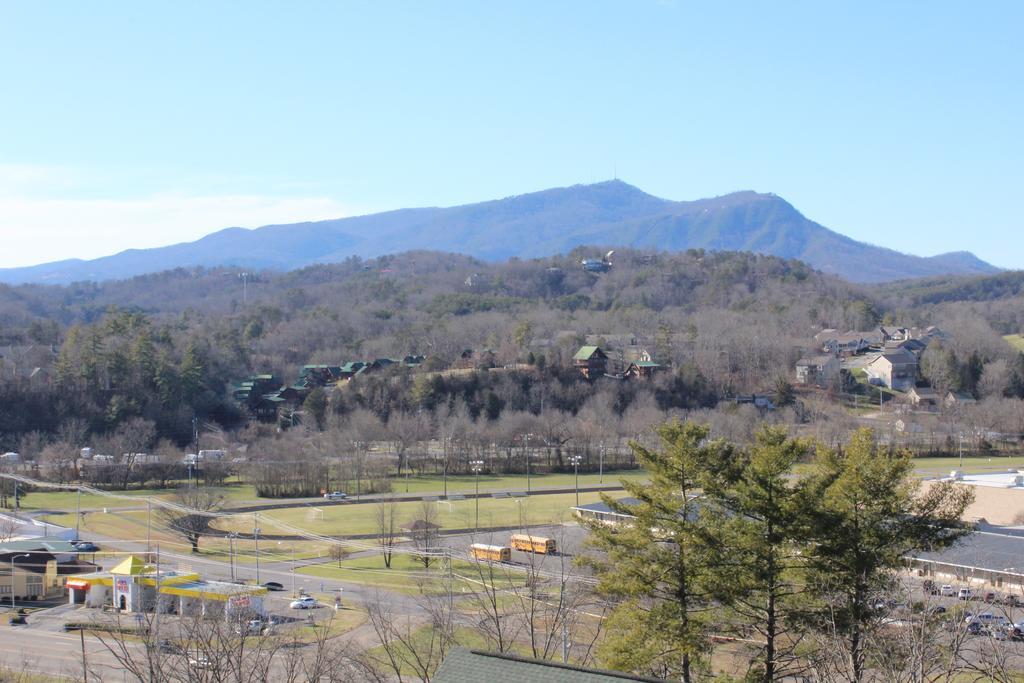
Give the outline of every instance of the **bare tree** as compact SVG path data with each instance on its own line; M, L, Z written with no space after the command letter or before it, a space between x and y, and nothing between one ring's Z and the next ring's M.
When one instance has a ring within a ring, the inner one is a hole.
M368 618L380 644L379 652L370 655L377 666L394 674L394 679L401 683L407 680L418 680L428 683L437 667L455 642L452 613L448 606L447 598L424 594L419 598L423 613L413 613L395 610L389 601L378 593L367 605Z
M399 532L397 518L397 507L395 501L388 499L381 499L376 505L376 514L377 536L386 568L390 568L392 559L393 551Z
M188 487L176 489L173 501L177 506L186 508L195 512L184 512L177 507L167 508L161 507L159 513L170 530L183 537L191 546L191 552L196 553L199 549L199 540L208 527L211 515L206 513L212 513L222 509L224 501L223 496L205 487Z
M429 569L434 557L432 552L436 549L440 526L436 503L428 500L423 500L418 507L417 518L410 522L409 531L415 548L418 552L416 556L417 560L423 564L424 569Z

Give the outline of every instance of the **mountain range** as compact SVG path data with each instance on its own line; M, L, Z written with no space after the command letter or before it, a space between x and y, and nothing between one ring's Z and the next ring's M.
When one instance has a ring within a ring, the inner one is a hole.
M855 282L877 282L949 274L987 274L1000 270L967 252L953 252L930 257L915 256L857 241L815 223L779 196L746 191L695 201L671 201L653 196L617 180L542 191L456 207L404 209L356 217L245 229L236 227L220 230L195 241L151 249L133 249L93 260L72 259L19 268L0 269L0 282L64 284L75 281L119 279L178 267L235 266L250 269L289 270L316 263L338 262L350 256L371 257L417 249L462 253L486 260L540 257L567 252L582 245L624 246L674 251L693 248L748 251L801 260L816 268Z

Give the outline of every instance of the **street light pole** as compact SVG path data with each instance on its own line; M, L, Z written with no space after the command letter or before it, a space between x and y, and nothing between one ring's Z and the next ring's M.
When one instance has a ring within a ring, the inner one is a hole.
M599 465L599 483L603 484L603 467L604 449L604 445L603 440L600 444Z
M80 503L81 489L79 486L76 490L77 493L76 498L76 524L75 539L78 540L80 539L80 530L81 512Z
M14 573L15 565L15 559L20 558L30 558L31 554L25 553L27 554L15 555L10 558L11 572L11 608L13 612L16 606L15 603L15 571Z
M479 475L482 469L483 461L479 460L473 460L470 464L475 477L475 530L479 531Z
M526 471L527 477L527 496L531 495L531 476L530 467L531 453L529 447L530 434L524 434L525 446Z
M292 592L292 597L295 598L296 596L296 587L295 564L295 549L294 544L291 547L291 566Z

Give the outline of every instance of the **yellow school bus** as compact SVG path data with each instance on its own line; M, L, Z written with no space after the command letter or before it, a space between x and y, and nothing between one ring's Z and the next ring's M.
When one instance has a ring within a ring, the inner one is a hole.
M513 534L510 538L510 546L515 550L540 554L556 554L556 543L554 539L539 537L535 537L525 534Z
M511 561L511 548L506 546L501 546L481 544L472 544L470 547L470 556L474 559L480 561L503 562L507 562Z

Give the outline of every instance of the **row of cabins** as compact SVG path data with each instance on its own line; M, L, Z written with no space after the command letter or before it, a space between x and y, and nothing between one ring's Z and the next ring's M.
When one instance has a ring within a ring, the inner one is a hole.
M609 367L611 360L606 352L598 346L587 345L580 348L573 357L574 366L586 379L591 380L607 376L619 379L647 379L651 377L658 371L662 369L661 365L649 359L630 362L617 373L609 373Z
M253 375L235 387L232 393L233 398L248 409L251 415L261 420L271 421L277 417L279 408L285 405L293 407L300 405L315 388L328 389L350 381L354 378L392 367L417 368L425 361L424 355L408 355L401 359L382 358L366 361L349 361L342 365L314 364L305 365L301 368L298 379L290 385L285 385L273 374Z
M945 338L943 331L933 325L924 328L900 327L880 327L872 331L850 331L842 333L834 329L825 329L814 336L815 347L820 353L842 357L856 355L873 350L880 350L885 347L894 348L902 346L914 351L922 350L932 338Z

